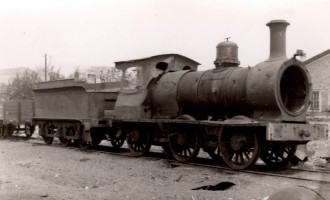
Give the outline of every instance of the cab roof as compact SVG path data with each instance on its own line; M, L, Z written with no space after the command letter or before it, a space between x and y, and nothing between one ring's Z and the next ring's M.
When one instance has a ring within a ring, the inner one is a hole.
M191 70L192 70L196 71L198 67L199 63L194 60L179 54L176 54L173 53L169 54L165 54L155 55L150 57L146 57L142 58L123 61L119 61L115 62L116 66L116 68L122 70L130 66L134 66L134 65L147 67L148 66L156 64L160 62L164 62L169 64L169 71L175 71L182 70L185 66L189 66Z

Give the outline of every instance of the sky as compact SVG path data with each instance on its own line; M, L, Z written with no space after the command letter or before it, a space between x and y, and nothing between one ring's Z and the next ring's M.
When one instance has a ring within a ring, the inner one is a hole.
M216 54L216 45L228 37L239 46L238 55L242 67L253 66L269 58L269 29L265 24L272 20L279 19L287 20L290 24L287 29L287 56L291 58L298 48L304 50L307 59L324 51L330 49L330 1L326 0L196 0L28 0L0 0L0 69L23 67L35 68L44 66L46 53L48 58L48 65L60 68L62 73L67 74L73 72L74 68L96 66L115 66L114 62L152 56L157 54L176 53L186 56L200 63L201 70L213 68Z

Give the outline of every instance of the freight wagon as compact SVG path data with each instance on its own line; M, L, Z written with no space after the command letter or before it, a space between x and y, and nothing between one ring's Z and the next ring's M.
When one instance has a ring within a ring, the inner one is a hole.
M28 138L31 137L34 131L34 127L32 124L32 118L34 115L34 110L35 106L34 101L28 100L18 100L16 101L7 101L0 104L0 135L3 137L24 132Z

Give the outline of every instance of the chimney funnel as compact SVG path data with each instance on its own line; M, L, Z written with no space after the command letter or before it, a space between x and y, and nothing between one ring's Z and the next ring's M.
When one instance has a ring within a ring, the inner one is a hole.
M286 55L286 28L289 24L287 21L283 20L273 20L266 24L270 29L270 56L268 60L269 61L273 61L287 58Z

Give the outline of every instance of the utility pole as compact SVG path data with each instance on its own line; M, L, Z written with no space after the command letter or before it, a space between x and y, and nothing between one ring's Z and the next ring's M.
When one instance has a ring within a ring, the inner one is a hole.
M47 54L45 54L45 83L47 80Z

